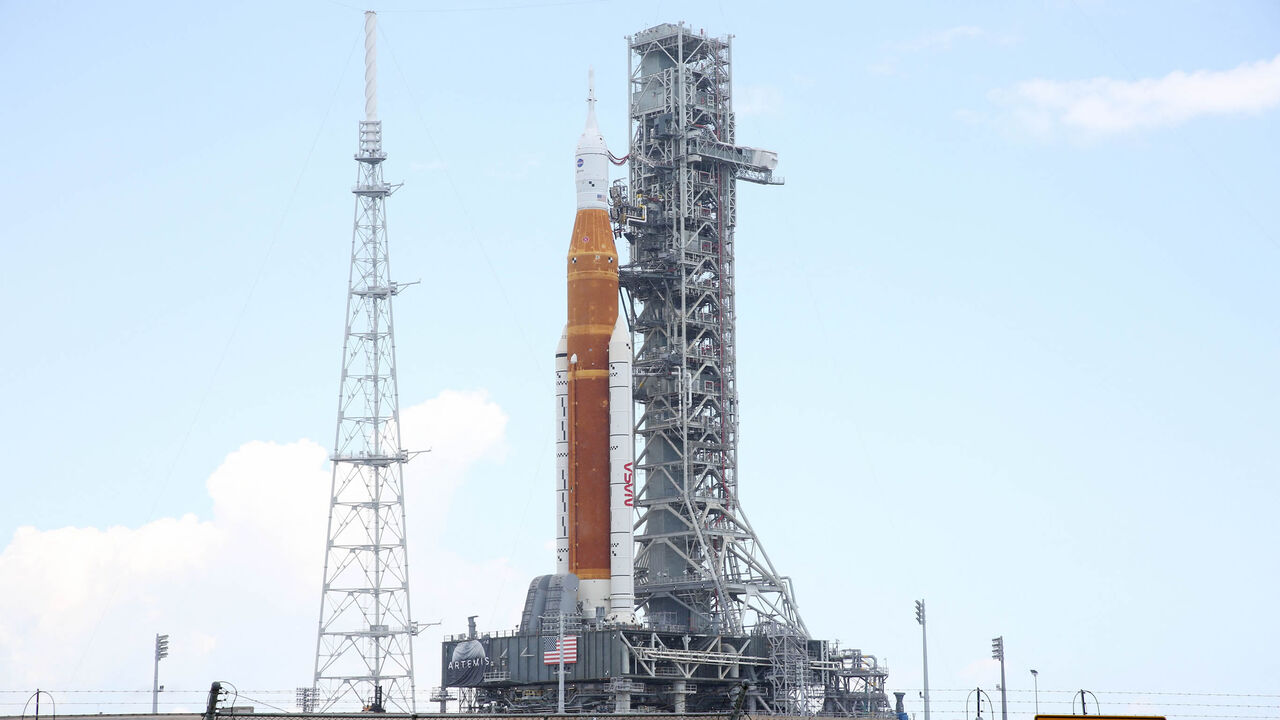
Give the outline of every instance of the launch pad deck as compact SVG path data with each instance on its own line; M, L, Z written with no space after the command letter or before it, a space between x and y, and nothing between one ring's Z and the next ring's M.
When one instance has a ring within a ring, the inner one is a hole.
M701 634L638 626L586 628L572 634L573 661L565 661L566 710L624 712L633 709L651 713L711 713L731 711L739 688L746 682L745 711L778 715L777 710L801 692L815 712L844 716L873 716L886 706L885 671L874 658L855 650L842 650L823 640L800 640L784 633L735 636ZM447 688L463 688L468 695L463 704L478 713L545 713L556 709L559 662L555 654L560 642L558 633L512 633L448 636L443 642L442 685Z

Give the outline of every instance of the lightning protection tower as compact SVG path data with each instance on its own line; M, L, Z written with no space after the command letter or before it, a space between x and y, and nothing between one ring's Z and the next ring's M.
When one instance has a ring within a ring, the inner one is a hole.
M402 469L410 454L401 448L392 306L392 299L402 287L390 279L384 202L396 187L384 182L381 122L377 118L376 83L376 15L369 11L365 15L365 119L360 123L355 215L335 445L326 554L314 678L317 711L358 708L376 711L411 712L415 710L412 640L418 628L411 618Z
M745 514L737 491L738 391L736 381L734 255L737 180L776 185L776 153L735 145L730 38L713 38L676 24L662 24L629 37L630 197L618 185L613 189L614 219L629 242L630 261L620 271L629 302L626 311L639 340L634 365L635 399L644 407L636 429L643 442L636 464L643 473L636 538L636 599L651 621L701 632L736 634L755 631L769 634L782 696L801 691L807 632L797 610L789 580L776 571Z

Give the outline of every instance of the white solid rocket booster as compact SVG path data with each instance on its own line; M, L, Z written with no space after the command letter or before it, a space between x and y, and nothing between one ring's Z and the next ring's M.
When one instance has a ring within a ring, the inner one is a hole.
M632 622L634 618L634 581L633 558L634 551L633 522L635 504L632 369L632 344L623 313L619 313L608 347L609 363L610 482L611 518L610 550L611 554L610 621Z
M555 574L561 575L569 573L568 470L568 381L567 326L561 336L556 349L555 362L556 444L556 494L555 498L556 516L556 542L555 546L556 564Z

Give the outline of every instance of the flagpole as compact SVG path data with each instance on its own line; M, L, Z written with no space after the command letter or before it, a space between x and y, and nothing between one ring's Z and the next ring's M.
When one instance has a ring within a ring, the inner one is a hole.
M557 644L558 656L558 668L559 672L558 683L558 712L561 716L565 714L565 688L564 665L564 613L560 612L558 620L558 640Z

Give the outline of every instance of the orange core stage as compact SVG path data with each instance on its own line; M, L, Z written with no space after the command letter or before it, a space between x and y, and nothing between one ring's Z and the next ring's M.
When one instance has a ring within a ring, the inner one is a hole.
M610 482L609 343L618 315L618 259L607 209L587 208L577 212L568 255L568 323L567 327L568 375L568 490L569 570L583 580L606 580L610 578Z

